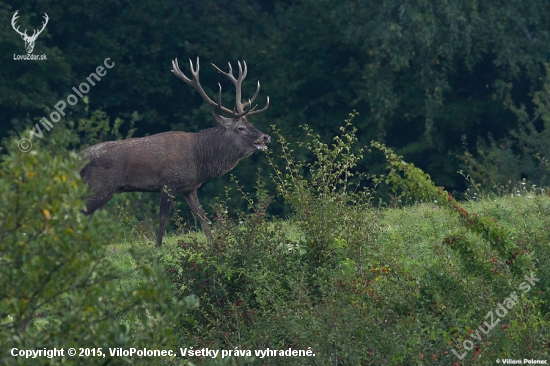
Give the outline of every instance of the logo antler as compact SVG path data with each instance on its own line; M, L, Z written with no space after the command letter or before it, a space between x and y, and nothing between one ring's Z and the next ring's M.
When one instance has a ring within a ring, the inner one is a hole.
M27 35L27 29L23 32L19 31L19 25L16 29L16 20L19 16L18 15L18 11L16 11L12 18L11 23L13 29L19 34L20 34L25 43L25 47L28 53L32 53L34 48L35 42L38 36L45 28L48 22L49 18L45 12L44 15L45 22L42 23L42 27L39 31L35 30L31 36Z

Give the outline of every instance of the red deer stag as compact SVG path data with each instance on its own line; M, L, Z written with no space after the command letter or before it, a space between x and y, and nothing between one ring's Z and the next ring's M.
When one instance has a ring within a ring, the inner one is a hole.
M222 74L229 78L236 88L236 111L221 106L221 87L219 83L218 102L214 102L205 92L199 82L199 58L194 66L190 59L191 79L183 74L179 67L177 59L172 62L172 72L186 83L194 87L206 102L230 117L213 114L220 126L213 128L205 129L195 133L176 131L160 133L145 137L100 143L90 147L81 153L87 163L80 172L82 179L92 189L86 203L86 214L91 214L105 205L116 193L137 191L142 192L160 192L159 225L156 244L161 245L170 209L171 195L182 194L193 212L198 218L207 237L212 240L208 222L197 195L197 190L206 180L221 176L234 168L240 160L249 156L256 151L267 149L266 144L272 139L248 122L247 117L265 111L269 105L269 96L265 106L259 110L251 105L257 96L260 88L259 80L256 90L251 99L242 104L241 85L247 73L247 64L238 62L239 74L236 79L233 74L231 64L227 73L214 66Z

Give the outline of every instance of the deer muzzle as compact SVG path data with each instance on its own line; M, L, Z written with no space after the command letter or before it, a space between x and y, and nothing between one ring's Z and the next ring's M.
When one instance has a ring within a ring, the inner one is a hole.
M254 144L255 147L259 150L266 150L267 148L266 143L268 143L271 141L271 137L269 135L263 134Z

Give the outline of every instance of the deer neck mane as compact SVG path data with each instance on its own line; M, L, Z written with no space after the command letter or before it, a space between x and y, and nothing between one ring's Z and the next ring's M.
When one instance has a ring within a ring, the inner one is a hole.
M198 132L197 135L199 142L197 145L196 154L198 165L200 175L206 179L218 177L223 175L233 169L239 161L247 156L226 132L222 125L217 127L203 130Z

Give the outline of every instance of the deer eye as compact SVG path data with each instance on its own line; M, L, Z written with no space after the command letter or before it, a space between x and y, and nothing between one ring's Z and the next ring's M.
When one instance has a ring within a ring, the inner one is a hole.
M238 129L238 131L244 131L246 128L243 126L239 126Z

